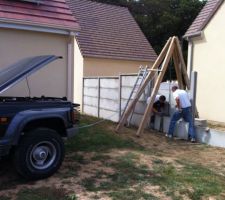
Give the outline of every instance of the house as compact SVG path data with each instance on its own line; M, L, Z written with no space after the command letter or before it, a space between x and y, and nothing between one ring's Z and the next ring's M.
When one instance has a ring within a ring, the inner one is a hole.
M225 16L225 0L209 0L204 7L187 31L183 37L189 42L188 65L188 69L189 73L193 70L198 72L197 91L197 106L199 111L200 117L210 120L215 121L221 122L225 122L225 109L224 105L225 99L225 94L224 90L225 86L225 36L225 30L224 26Z
M83 77L96 76L117 76L122 73L137 73L140 65L146 65L151 66L158 57L127 8L123 7L100 3L87 0L67 0L68 3L73 14L78 21L81 28L81 30L76 37L75 44L74 78L74 98L77 103L82 103L82 87L80 87L83 83Z
M28 79L28 81L24 81L1 95L18 96L28 96L30 87L31 96L55 96L59 97L66 96L75 103L82 103L83 76L117 76L121 73L136 73L141 65L146 65L151 66L154 62L157 56L127 8L100 3L93 2L88 0L0 0L0 68L13 63L19 59L30 56L34 56L48 54L63 56L62 60L56 61L32 75Z
M71 45L75 35L79 30L79 26L76 20L72 14L68 6L64 0L50 0L46 1L30 0L0 0L0 69L14 63L20 59L27 57L41 55L52 55L63 56L63 59L56 61L27 78L32 96L42 96L40 95L62 97L66 96L72 99L72 76L71 72L73 67L73 53ZM28 96L29 94L26 80L17 85L1 95L8 96Z

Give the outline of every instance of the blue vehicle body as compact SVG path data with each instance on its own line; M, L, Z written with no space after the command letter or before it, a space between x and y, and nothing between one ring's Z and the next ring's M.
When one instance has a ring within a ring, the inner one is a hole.
M78 104L74 104L68 101L64 98L44 97L43 96L39 98L35 97L0 97L0 158L8 154L13 147L19 145L22 136L28 132L34 129L41 127L52 129L56 132L62 137L70 137L77 133L78 129L77 126L78 121L74 120L74 113L79 106ZM1 93L10 88L30 75L43 67L51 62L61 58L57 56L51 55L45 55L43 56L39 56L27 58L23 59L12 65L0 71L0 93Z
M0 157L8 154L11 148L18 145L21 136L28 130L40 127L45 127L50 128L55 130L63 137L71 137L78 132L78 124L74 123L72 116L74 109L80 105L76 104L73 104L70 102L63 100L51 98L51 101L47 100L48 98L33 99L31 98L28 100L26 97L23 102L21 99L17 102L17 98L1 97L4 101L0 103L0 118L3 118L7 119L7 122L3 122L0 125Z

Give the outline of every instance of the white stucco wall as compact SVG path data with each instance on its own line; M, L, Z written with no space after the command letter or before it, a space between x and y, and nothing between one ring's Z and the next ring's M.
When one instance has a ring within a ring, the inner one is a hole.
M82 108L82 101L83 83L83 61L83 57L80 51L78 44L76 40L74 40L74 89L73 96L74 94L73 100L75 103L79 103L81 106Z
M193 71L194 70L198 72L197 98L197 106L199 111L200 117L210 120L222 122L225 122L225 108L224 104L225 100L225 40L225 2L224 2L204 30L202 38L198 38L194 39Z
M45 33L37 32L25 31L10 29L0 29L0 69L14 63L20 59L31 56L46 55L54 55L63 56L63 59L58 60L52 63L47 66L36 72L28 78L31 91L31 96L41 96L41 95L57 97L62 97L67 95L67 50L68 36L56 34ZM29 95L27 86L26 81L22 81L22 82L5 92L0 95L6 96L27 96Z

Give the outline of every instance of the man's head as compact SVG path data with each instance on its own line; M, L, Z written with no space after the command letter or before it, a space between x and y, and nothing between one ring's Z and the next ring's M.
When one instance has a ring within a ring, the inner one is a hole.
M163 95L162 94L159 98L160 103L164 103L166 101L166 97Z
M175 92L178 88L178 86L173 86L172 88L172 92Z

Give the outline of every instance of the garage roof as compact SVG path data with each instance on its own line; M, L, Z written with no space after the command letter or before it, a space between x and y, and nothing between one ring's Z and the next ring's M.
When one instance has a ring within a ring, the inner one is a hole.
M0 0L0 21L4 22L20 24L25 25L33 25L44 27L56 28L58 29L76 31L79 27L77 21L72 14L65 0L42 0L40 4L36 3L27 2L19 0Z
M184 36L185 38L190 37L196 35L205 28L205 27L210 21L216 12L224 1L225 0L208 0L208 1L197 17L193 22L192 24L187 31Z
M156 61L157 55L132 16L127 8L85 0L67 0L70 7L76 19L78 19L81 29L80 33L77 37L80 48L83 56L90 57L106 58L131 60L146 61Z

